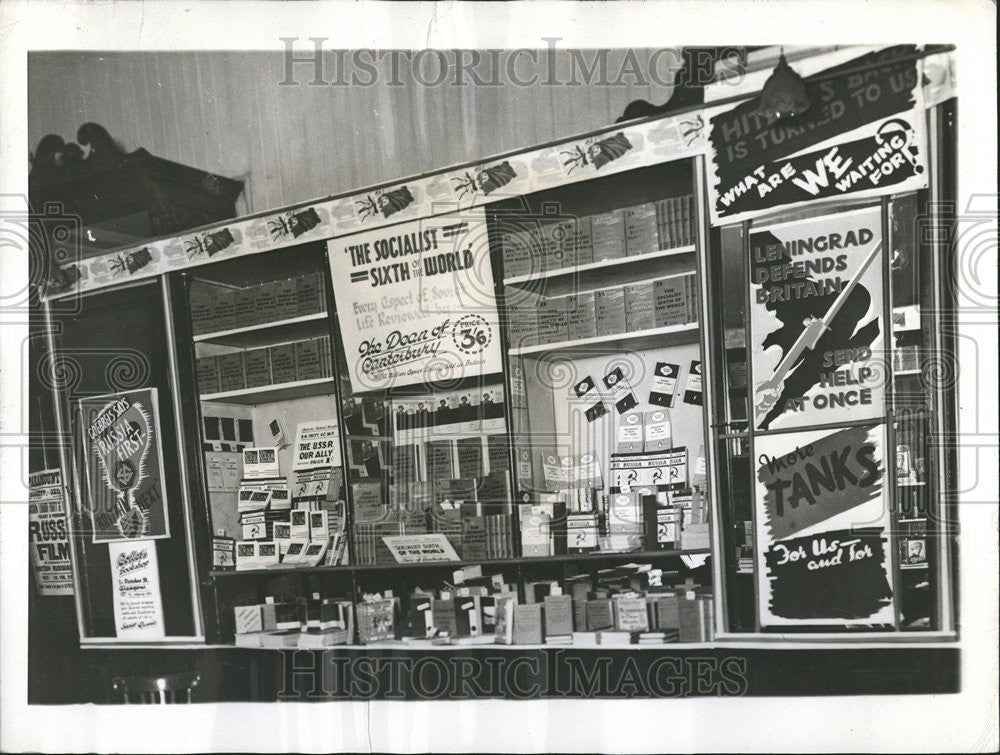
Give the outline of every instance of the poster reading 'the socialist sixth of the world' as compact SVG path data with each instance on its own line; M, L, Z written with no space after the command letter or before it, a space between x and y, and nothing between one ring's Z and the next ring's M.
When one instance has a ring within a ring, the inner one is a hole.
M328 242L332 278L351 382L354 391L367 391L491 374L501 371L498 319L484 210L474 209L347 236Z
M757 430L777 430L883 417L884 411L885 352L884 348L882 240L880 208L876 207L827 216L761 227L751 232L749 272L754 421Z
M758 437L755 442L756 555L760 622L762 627L801 625L890 625L895 621L889 539L890 519L887 503L884 446L885 425L875 424L835 429L775 434Z
M155 387L81 399L79 405L87 484L85 505L89 508L93 526L94 543L141 539L165 538L170 536L166 507L166 493L160 441L157 396Z

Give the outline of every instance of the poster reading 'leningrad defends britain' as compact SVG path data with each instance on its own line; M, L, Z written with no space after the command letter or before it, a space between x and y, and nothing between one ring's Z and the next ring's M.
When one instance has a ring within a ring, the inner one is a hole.
M783 433L758 437L755 441L756 554L760 626L764 627L804 625L891 625L895 621L893 581L889 545L890 519L886 493L885 424L825 430Z
M749 267L753 416L758 431L833 424L849 420L873 419L884 416L884 384L885 378L883 303L883 245L880 208L874 207L822 217L762 227L751 232Z
M498 317L484 210L472 210L402 224L328 241L329 257L341 331L353 390L360 392L498 373L501 369Z

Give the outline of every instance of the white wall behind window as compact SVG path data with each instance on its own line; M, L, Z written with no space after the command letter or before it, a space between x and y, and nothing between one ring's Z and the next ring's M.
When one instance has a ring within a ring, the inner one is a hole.
M604 84L518 87L502 74L500 86L455 86L452 79L437 87L420 86L402 57L398 77L402 86L389 86L388 58L384 58L378 82L372 86L307 86L313 71L304 64L293 69L299 85L279 86L286 73L282 52L35 53L29 56L28 151L33 151L41 137L52 132L72 142L80 125L89 121L100 123L129 151L142 146L154 155L247 182L244 212L255 212L325 196L579 134L613 123L631 100L644 99L660 105L668 100L673 87L658 85L645 73L652 55L660 81L672 81L671 55L655 55L649 50L633 51L646 80L637 86L633 75L620 75L626 51L609 52L606 79L620 84ZM517 76L545 75L544 56L535 67L522 54ZM568 79L572 53L558 50L555 57L559 78ZM307 54L309 42L303 39L295 54ZM334 78L333 59L325 70L327 80Z

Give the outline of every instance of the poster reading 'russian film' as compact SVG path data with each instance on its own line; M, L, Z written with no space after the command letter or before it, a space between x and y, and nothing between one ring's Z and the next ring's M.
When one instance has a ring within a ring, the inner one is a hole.
M40 595L47 596L72 595L74 590L68 528L66 518L66 498L60 469L48 469L29 474L29 548L36 586Z
M84 504L89 510L93 527L93 543L104 543L129 540L166 538L170 536L166 507L166 492L162 459L156 388L147 388L79 400L79 414L85 460L86 480L86 495Z
M501 370L498 318L484 210L476 209L407 223L328 241L329 257L340 324L353 391L360 392L497 373Z
M749 278L754 420L757 430L777 430L883 417L886 372L884 355L883 282L881 215L879 206L817 218L761 227L750 233Z
M758 437L755 442L756 551L760 625L764 627L800 625L892 625L895 619L889 535L890 528L884 448L885 424L777 434Z

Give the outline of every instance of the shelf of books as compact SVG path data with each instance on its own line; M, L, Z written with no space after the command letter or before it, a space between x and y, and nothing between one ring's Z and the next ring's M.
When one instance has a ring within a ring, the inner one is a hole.
M189 283L188 292L196 382L201 404L202 443L213 537L213 575L231 568L290 571L323 565L334 568L349 562L342 445L323 249L314 245L295 250L295 254L249 266L236 261L204 267Z
M546 564L571 563L588 564L617 561L630 562L656 558L710 555L709 548L684 550L668 549L650 551L644 550L616 552L606 551L600 552L596 551L585 555L573 554L519 558L487 559L448 561L426 561L407 564L407 569L455 569L478 565L487 568L498 565L511 566L528 566ZM313 566L291 563L280 563L269 567L236 569L217 569L210 572L213 577L228 578L232 577L270 575L294 569L298 573L319 573L331 571L341 573L374 571L398 568L398 564L394 562L374 565L355 565Z
M609 257L589 262L579 262L574 266L545 269L513 275L504 279L504 285L526 285L542 279L550 279L571 276L582 276L592 274L596 277L623 267L635 267L654 268L657 262L664 258L682 255L692 255L696 252L693 244L674 248L660 249L652 252L638 253L625 257ZM583 231L583 244L592 248L593 241L587 242L586 231ZM589 255L582 258L587 259Z
M333 377L325 377L313 379L301 380L285 383L271 384L200 395L201 400L207 402L222 402L244 404L258 404L292 400L331 393L333 389Z
M531 575L512 584L501 574L486 574L480 565L459 566L437 585L424 579L431 589L419 589L396 596L390 589L368 594L356 601L313 592L312 596L239 605L233 608L235 644L239 647L280 649L362 645L367 647L410 648L485 645L532 647L641 647L681 643L704 644L714 639L712 603L709 592L690 578L682 580L648 564L630 564L597 572L554 579ZM670 577L675 583L663 584Z
M629 332L550 342L511 348L510 353L514 356L525 356L555 352L583 351L591 353L629 351L639 351L666 344L677 345L696 342L700 336L697 324L680 324L653 328Z
M289 341L295 338L316 337L328 333L327 312L325 310L260 324L242 326L194 336L192 341L221 344L242 348L248 348L281 341Z

